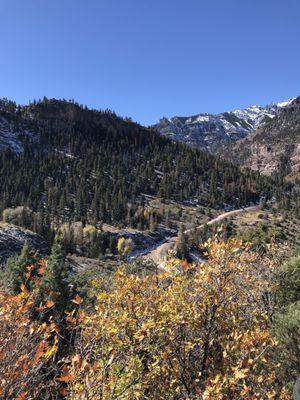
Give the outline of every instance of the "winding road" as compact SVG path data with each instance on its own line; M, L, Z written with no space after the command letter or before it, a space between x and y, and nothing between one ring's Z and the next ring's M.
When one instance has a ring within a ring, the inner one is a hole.
M178 236L166 238L164 242L159 242L156 246L152 246L151 248L140 251L140 253L137 252L134 257L135 258L139 256L153 260L159 267L163 268L167 260L170 251L174 249L177 241L178 241ZM208 221L207 223L199 225L195 230L201 230L206 225L210 226L215 224L229 217L246 212L259 210L261 205L256 205L252 206L230 211L224 213ZM187 234L191 233L194 229L188 229L183 232ZM197 256L198 262L204 261L204 259L200 260L199 256Z

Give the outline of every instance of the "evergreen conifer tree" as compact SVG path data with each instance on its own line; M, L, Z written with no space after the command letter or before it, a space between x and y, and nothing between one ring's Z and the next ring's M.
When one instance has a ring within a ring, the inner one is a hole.
M66 261L62 246L57 239L56 239L52 247L50 256L48 259L47 266L44 274L42 286L47 294L52 297L55 303L54 307L57 312L60 316L66 309L70 303L72 295L70 286L69 281L69 277L70 269Z
M6 272L4 278L6 285L11 292L15 294L19 292L22 284L26 284L26 279L25 275L26 271L26 267L33 264L37 261L37 255L32 249L27 241L26 241L19 256L8 259L7 264Z
M186 259L188 255L188 244L186 235L184 232L185 230L183 225L181 225L179 231L179 236L177 246L177 256L181 259Z

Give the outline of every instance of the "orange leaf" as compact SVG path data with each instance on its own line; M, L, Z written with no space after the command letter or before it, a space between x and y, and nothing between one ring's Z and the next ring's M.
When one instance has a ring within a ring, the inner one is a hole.
M71 324L77 323L76 322L76 318L69 316L67 316L66 319L66 321L70 323Z
M55 304L52 300L48 300L46 303L46 307L49 308L53 307Z
M26 286L22 283L20 287L21 291L23 292L27 292Z
M75 379L75 375L71 373L68 373L61 375L57 380L61 382L71 382Z
M77 294L73 300L71 301L74 303L78 305L80 305L83 301L83 299Z
M16 400L25 400L26 398L26 392L22 392L17 396Z
M45 272L45 267L40 267L37 271L38 274L41 275Z

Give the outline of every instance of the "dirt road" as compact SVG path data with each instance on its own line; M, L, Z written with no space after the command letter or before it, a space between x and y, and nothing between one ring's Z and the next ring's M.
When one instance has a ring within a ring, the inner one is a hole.
M163 268L168 257L170 251L174 249L178 239L178 235L177 237L173 237L168 239L165 243L159 245L144 255L145 258L152 259L159 267ZM212 219L205 224L198 225L197 230L203 229L204 226L207 225L211 226L229 217L231 217L241 213L258 210L260 209L260 205L255 205L257 206L252 206L235 210L229 211L222 214L217 217ZM188 233L192 232L192 229L187 229L184 233L188 234Z

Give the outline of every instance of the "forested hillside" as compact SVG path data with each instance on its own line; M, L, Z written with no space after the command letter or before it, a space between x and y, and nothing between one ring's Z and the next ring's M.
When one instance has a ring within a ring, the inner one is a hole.
M143 229L148 228L151 220L157 221L159 217L153 213L147 213L144 194L156 196L163 199L188 200L195 200L200 204L216 208L223 208L226 204L235 207L241 206L258 201L261 196L268 198L274 194L273 182L268 179L261 177L256 172L241 171L230 163L221 161L210 155L162 137L156 132L119 117L111 111L100 111L90 110L71 101L46 99L22 107L3 99L0 104L1 135L0 172L1 194L0 209L25 205L33 211L33 228L40 233L45 233L51 221L72 221L77 220L94 223L101 221L117 225L125 225Z

